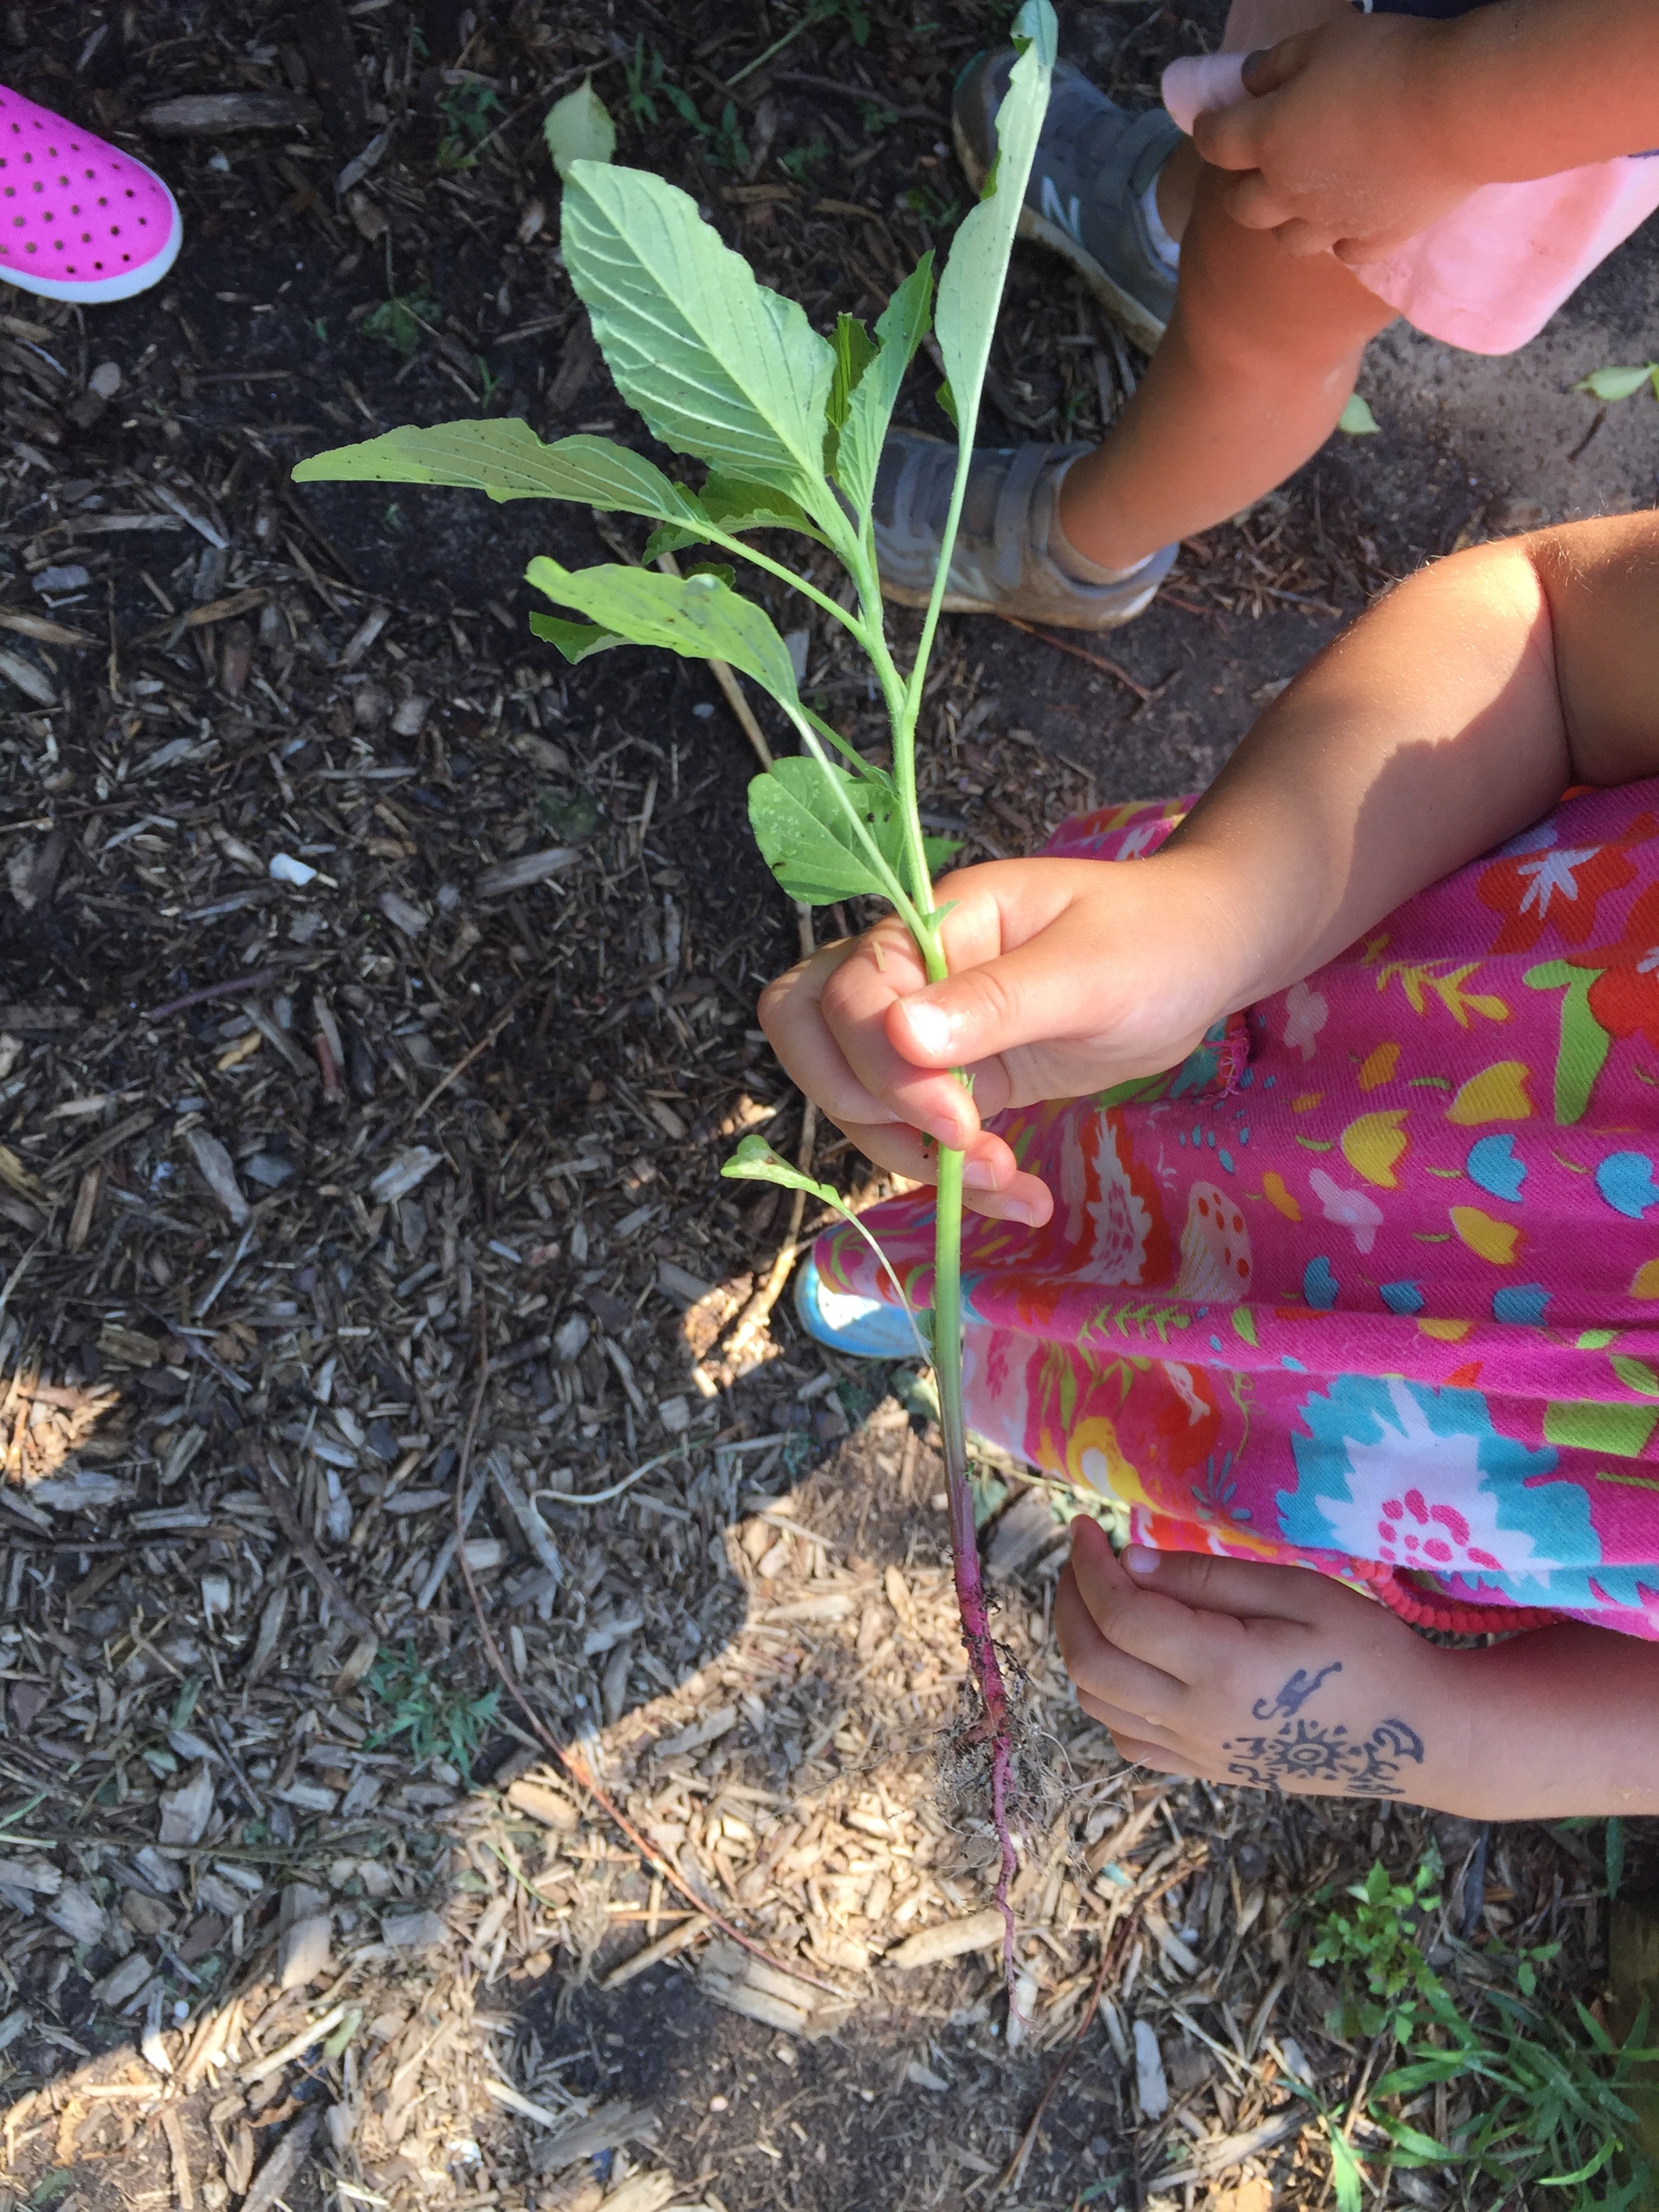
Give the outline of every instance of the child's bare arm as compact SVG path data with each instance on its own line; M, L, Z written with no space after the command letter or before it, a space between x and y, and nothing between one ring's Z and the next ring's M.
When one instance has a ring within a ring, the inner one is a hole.
M1080 1516L1054 1608L1056 1634L1085 1711L1109 1728L1121 1755L1155 1769L1312 1795L1392 1796L1474 1819L1510 1820L1659 1811L1659 1644L1581 1624L1547 1628L1486 1650L1450 1651L1421 1639L1382 1606L1310 1570L1131 1547L1119 1561L1097 1524Z
M1334 250L1346 260L1375 259L1431 223L1483 184L1525 180L1647 149L1659 139L1659 15L1647 0L1496 0L1453 21L1352 14L1279 42L1246 73L1252 98L1200 118L1194 140L1206 161L1242 173L1229 193L1230 213L1248 228L1275 229L1292 252Z
M1204 799L1163 853L1129 867L1079 860L1016 860L962 871L939 885L951 978L931 987L896 927L826 950L768 988L761 1018L792 1076L872 1158L914 1176L933 1172L920 1133L969 1150L970 1205L1025 1222L1047 1218L1047 1195L979 1115L1041 1098L1079 1096L1177 1063L1217 1017L1285 988L1339 952L1404 900L1540 817L1575 782L1611 785L1659 771L1659 520L1649 514L1573 526L1457 556L1406 581L1328 647L1262 716ZM973 1098L945 1072L962 1064L975 1071Z
M1659 517L1649 513L1567 526L1476 550L1438 563L1406 581L1323 652L1259 721L1165 852L1188 867L1202 856L1213 896L1231 901L1237 930L1259 960L1247 998L1280 989L1333 957L1398 904L1539 817L1574 783L1613 786L1659 770Z

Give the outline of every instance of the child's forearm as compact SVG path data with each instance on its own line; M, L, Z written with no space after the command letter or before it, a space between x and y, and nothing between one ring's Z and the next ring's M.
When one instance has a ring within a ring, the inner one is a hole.
M1420 46L1415 76L1427 140L1448 149L1457 166L1478 181L1521 181L1659 146L1659 11L1650 0L1495 0L1449 22L1434 25Z
M1346 948L1405 899L1539 818L1573 781L1612 784L1653 773L1659 760L1659 526L1639 515L1490 546L1438 564L1401 586L1322 653L1261 718L1166 852L1224 908L1239 968L1226 980L1236 1005L1282 988Z
M1469 1730L1472 1796L1496 1819L1549 1819L1585 1815L1650 1815L1659 1812L1659 1644L1577 1623L1525 1634L1490 1650L1445 1655L1462 1674L1474 1723Z

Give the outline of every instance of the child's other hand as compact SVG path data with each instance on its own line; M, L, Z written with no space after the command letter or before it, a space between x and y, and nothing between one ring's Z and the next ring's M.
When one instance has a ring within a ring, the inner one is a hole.
M1047 1187L1019 1169L1009 1145L981 1127L981 1117L1043 1099L1077 1097L1180 1064L1214 1020L1243 1000L1238 930L1225 927L1202 880L1173 854L1130 864L1043 858L992 863L953 872L936 887L937 905L951 908L943 931L951 979L931 986L909 935L896 920L885 921L861 938L830 945L769 986L760 1002L760 1020L789 1075L873 1162L923 1182L936 1180L938 1144L965 1151L965 1203L985 1215L1042 1225L1053 1211ZM948 1071L966 1066L974 1078L971 1097Z
M1324 1796L1395 1796L1452 1811L1476 1810L1478 1785L1469 1771L1467 1710L1461 1720L1446 1654L1422 1641L1383 1607L1310 1570L1130 1547L1120 1562L1098 1524L1085 1515L1074 1521L1072 1557L1057 1589L1054 1620L1060 1646L1085 1711L1109 1729L1121 1755L1159 1771Z
M1460 204L1483 180L1455 167L1455 133L1437 131L1427 94L1437 45L1448 26L1410 16L1345 14L1314 30L1297 33L1252 57L1243 76L1249 98L1195 118L1194 142L1206 162L1237 173L1224 196L1229 214L1245 228L1273 230L1293 255L1332 252L1345 263L1362 263L1381 258Z

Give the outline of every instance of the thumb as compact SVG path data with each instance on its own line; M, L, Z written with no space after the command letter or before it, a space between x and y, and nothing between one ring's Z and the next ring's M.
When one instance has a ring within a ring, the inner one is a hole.
M895 1001L886 1017L887 1036L894 1048L915 1066L944 1069L993 1058L1021 1046L1094 1035L1104 1025L1098 991L1081 987L1084 975L1098 972L1103 950L1093 932L1063 915L1029 943Z

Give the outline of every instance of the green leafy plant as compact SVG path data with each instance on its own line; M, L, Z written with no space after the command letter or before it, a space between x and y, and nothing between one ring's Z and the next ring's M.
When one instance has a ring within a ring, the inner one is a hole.
M422 332L442 312L436 302L422 295L393 296L380 303L363 320L361 327L367 336L388 344L405 357L412 356L418 347Z
M848 630L866 656L891 723L892 769L873 768L800 698L788 647L765 611L732 589L730 568L680 575L618 563L571 572L545 556L531 562L526 578L561 611L531 616L531 628L574 663L632 642L728 664L769 693L799 737L805 757L781 758L750 786L749 817L765 859L789 896L819 905L861 896L886 900L911 934L930 979L948 974L932 873L945 850L925 837L917 805L916 727L966 483L993 330L1051 79L1057 33L1048 0L1026 0L1013 29L1019 54L997 124L1000 153L983 198L959 226L935 296L932 254L898 287L872 332L844 313L830 337L815 331L800 306L762 286L681 191L650 173L576 159L570 163L561 212L562 258L617 387L660 444L706 465L707 480L695 490L626 447L582 434L545 446L517 418L401 429L301 462L295 478L465 485L501 500L541 496L644 518L654 524L644 562L698 544L750 564ZM999 1901L1006 1907L1022 1808L1039 1796L990 1630L975 1538L963 1414L960 1273L963 1156L947 1149L939 1154L931 1315L915 1316L937 1369L957 1595L979 1711L953 1744L955 1773L982 1782L1002 1848ZM941 556L911 666L902 671L885 632L872 518L878 464L902 381L932 319L960 444ZM849 604L752 542L751 532L799 534L835 555L850 579ZM744 1147L729 1171L793 1183L796 1170Z
M779 166L799 184L806 182L810 172L828 157L830 149L823 138L816 138L806 144L792 149L779 157Z
M1440 1906L1437 1865L1420 1865L1407 1882L1395 1882L1381 1862L1376 1862L1364 1881L1349 1886L1343 1894L1354 1901L1352 1911L1335 1906L1326 1912L1308 1956L1310 1966L1339 1966L1350 1983L1363 1977L1364 1989L1346 2000L1336 2025L1343 2033L1390 2034L1401 2041L1408 2035L1428 1995L1438 1984L1416 1938L1424 1919ZM1331 1893L1321 1892L1315 1902L1326 1903Z
M476 165L477 149L496 126L491 118L505 113L500 97L491 87L474 80L447 88L439 100L440 108L450 128L439 145L437 158L441 167L453 170L469 169Z
M660 120L654 94L664 88L666 65L661 53L653 47L647 49L642 35L637 36L634 53L624 60L625 101L630 116L636 125L653 126Z
M1635 2212L1651 2203L1655 2176L1641 2146L1630 2093L1659 2051L1648 2048L1645 2010L1620 2044L1582 2002L1565 2003L1548 1983L1559 1944L1480 1954L1480 1979L1468 1975L1455 1990L1428 1962L1419 1937L1428 1916L1439 1909L1437 1867L1419 1867L1408 1881L1395 1882L1380 1863L1344 1893L1354 1907L1331 1905L1328 1890L1313 1901L1326 1905L1308 1960L1340 1968L1346 1985L1335 2028L1373 2036L1381 2057L1397 2044L1402 2063L1377 2076L1344 2124L1307 2087L1288 2079L1286 2086L1316 2106L1329 2140L1339 2212L1360 2212L1362 2174L1350 2139L1361 2119L1395 2167L1457 2168L1467 2181L1494 2184L1503 2197L1534 2187L1560 2193L1547 2200L1567 2212ZM1418 2124L1417 2103L1443 2083L1459 2098L1443 2141Z
M418 1662L413 1640L407 1640L401 1654L382 1651L369 1671L366 1686L389 1711L387 1719L365 1739L364 1748L375 1749L402 1739L416 1764L435 1753L445 1759L470 1783L471 1759L495 1712L501 1694L497 1687L471 1698L438 1681Z

